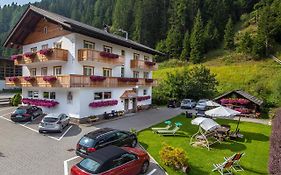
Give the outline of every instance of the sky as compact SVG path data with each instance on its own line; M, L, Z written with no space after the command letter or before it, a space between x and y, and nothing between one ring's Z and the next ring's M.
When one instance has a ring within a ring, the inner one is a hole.
M13 2L18 3L16 4L22 5L26 4L30 2L32 3L37 1L41 1L39 0L0 0L0 6L2 6L6 4L11 4Z

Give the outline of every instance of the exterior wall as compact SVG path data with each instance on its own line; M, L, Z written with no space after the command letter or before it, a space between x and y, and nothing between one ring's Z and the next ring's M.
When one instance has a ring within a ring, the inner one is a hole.
M5 81L4 80L0 80L0 91L2 91L5 87Z

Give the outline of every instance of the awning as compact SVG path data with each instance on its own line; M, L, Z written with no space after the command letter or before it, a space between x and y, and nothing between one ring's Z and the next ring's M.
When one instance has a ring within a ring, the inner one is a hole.
M240 114L240 112L236 111L226 107L222 106L218 107L214 109L209 110L205 112L206 115L217 118L234 118L235 116Z
M137 98L137 93L133 90L126 90L121 96L120 98L122 99L126 99Z
M198 117L194 119L190 122L194 125L198 125L203 129L206 131L210 131L214 130L219 127L221 126L213 120L209 118L199 117Z
M206 102L206 105L210 107L217 107L221 106L221 105L211 100L210 100Z

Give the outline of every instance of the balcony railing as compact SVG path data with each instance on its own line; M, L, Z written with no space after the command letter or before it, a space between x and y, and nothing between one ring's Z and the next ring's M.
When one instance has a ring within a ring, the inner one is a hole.
M125 60L123 56L102 52L91 49L79 49L78 52L78 61L83 62L88 62L86 61L93 62L97 62L114 65L123 65Z
M67 61L68 59L68 50L61 49L57 48L50 49L52 50L50 51L52 52L47 55L40 54L39 52L36 52L34 57L28 57L24 54L20 55L23 57L14 60L15 65L24 65L28 64L44 62L51 61Z
M157 80L139 78L137 81L124 81L119 78L121 77L106 77L104 80L100 81L92 81L90 77L91 76L77 75L62 75L60 76L56 76L56 81L50 82L44 80L44 76L36 76L34 77L34 81L28 81L23 77L15 77L17 78L6 77L5 81L6 85L12 87L16 86L21 87L48 87L67 88L71 88L92 87L119 87L140 86L156 86L157 84Z
M147 61L141 60L131 60L131 69L135 69L149 71L154 71L158 69L158 64L154 62Z

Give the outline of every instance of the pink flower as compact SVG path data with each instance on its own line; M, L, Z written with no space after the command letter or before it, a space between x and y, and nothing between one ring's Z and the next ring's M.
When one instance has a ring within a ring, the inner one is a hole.
M149 66L153 66L157 63L149 61L145 61L145 64Z
M49 49L43 49L38 52L42 55L48 56L51 56L53 52L53 49L47 48Z
M107 52L100 52L100 56L108 58L116 59L119 58L119 55Z
M46 107L51 108L49 107L54 107L60 103L58 102L53 100L49 100L35 99L23 98L22 101L22 103L30 105L32 105Z
M106 77L100 76L90 76L91 81L95 82L98 81L103 81L107 78Z
M150 96L141 96L137 97L138 102L139 101L143 101L148 100L152 97Z
M93 108L104 107L117 105L118 104L118 100L108 100L106 101L93 102L88 105Z
M55 76L45 76L44 75L43 80L48 82L51 83L55 82L57 79Z
M32 77L28 76L23 78L25 79L23 80L30 82L35 81L35 77Z
M15 82L19 81L19 78L15 77L10 77L9 80L11 82Z
M19 54L17 55L12 55L11 58L13 61L22 59L23 57L23 56Z
M24 56L28 58L35 58L36 54L37 53L31 52L28 52L24 53Z

